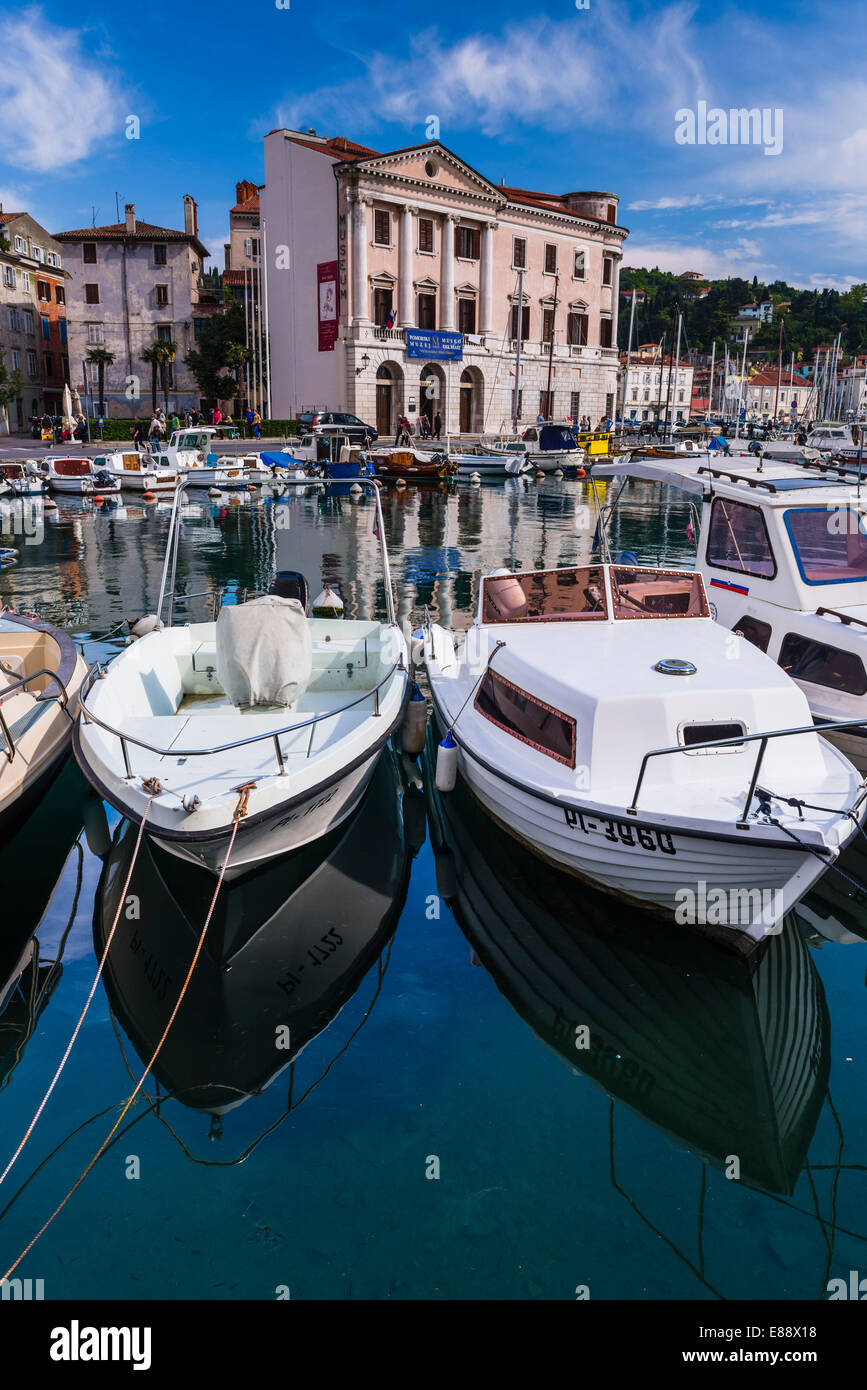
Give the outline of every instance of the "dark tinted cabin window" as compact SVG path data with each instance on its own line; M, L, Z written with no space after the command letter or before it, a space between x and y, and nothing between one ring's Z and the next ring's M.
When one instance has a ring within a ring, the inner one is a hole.
M489 670L476 697L475 706L479 712L500 728L539 751L571 767L575 766L576 725L575 720L541 701Z
M767 652L772 632L771 626L752 617L744 616L735 625L733 630L762 651Z
M780 666L794 678L859 696L867 693L867 674L860 658L853 653L791 633L783 639L779 660Z
M744 735L745 729L742 723L732 723L712 722L714 723L686 725L682 730L682 741L687 748L695 745L736 738ZM731 750L723 749L718 751L737 751L734 745ZM707 752L715 751L708 748Z
M707 549L707 561L712 566L758 577L771 578L776 575L776 565L764 519L759 508L728 499L716 498L713 503Z

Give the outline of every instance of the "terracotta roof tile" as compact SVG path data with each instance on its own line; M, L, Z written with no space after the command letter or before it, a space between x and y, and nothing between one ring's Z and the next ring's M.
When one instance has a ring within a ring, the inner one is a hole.
M137 219L135 233L128 232L125 223L110 224L103 226L68 230L52 234L54 239L61 242L130 240L153 241L186 241L192 244L203 258L210 254L196 236L186 232L150 224Z

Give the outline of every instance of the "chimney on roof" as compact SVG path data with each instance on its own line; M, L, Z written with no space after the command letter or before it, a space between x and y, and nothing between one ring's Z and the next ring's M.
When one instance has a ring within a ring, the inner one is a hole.
M125 224L127 233L134 235L136 231L135 207L134 203L127 203L125 206Z
M194 198L190 195L184 195L184 224L186 234L190 236L197 236L197 204Z
M307 132L305 133L315 136L317 132L316 132L315 128L308 128Z

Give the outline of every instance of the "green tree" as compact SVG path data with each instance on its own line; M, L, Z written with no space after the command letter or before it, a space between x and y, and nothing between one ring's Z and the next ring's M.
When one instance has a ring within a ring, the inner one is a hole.
M157 409L157 375L160 358L157 344L155 343L141 351L140 356L142 361L151 366L151 389L152 403L151 410L154 415Z
M87 351L86 361L97 366L99 406L98 414L104 417L106 413L104 395L105 367L114 363L116 356L104 347L93 347Z
M241 367L250 358L245 343L245 328L243 307L237 300L230 300L224 313L214 315L204 321L197 347L186 354L184 361L197 381L201 393L210 407L221 401L229 401L240 394Z
M178 347L177 343L171 340L159 339L153 345L160 368L165 404L165 412L168 417L169 411L169 366L176 358Z

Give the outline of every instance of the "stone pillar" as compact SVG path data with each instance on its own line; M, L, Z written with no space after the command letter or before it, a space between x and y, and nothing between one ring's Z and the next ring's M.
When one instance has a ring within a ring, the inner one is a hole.
M454 285L455 251L454 231L456 218L454 214L445 214L442 227L441 266L440 327L444 330L453 330L455 326L455 302Z
M620 295L619 286L622 255L617 255L613 257L612 278L612 346L617 349L618 335L619 299Z
M352 262L353 266L352 287L352 319L358 323L370 323L370 312L367 261L368 230L367 223L367 204L364 198L358 196L352 204Z
M409 205L404 205L401 210L399 238L399 265L398 269L399 283L399 307L398 326L403 328L414 326L412 273L414 248L413 243L413 208Z
M483 335L493 332L493 280L494 234L497 224L492 221L484 224L482 236L480 292L480 306L478 326L478 332Z

